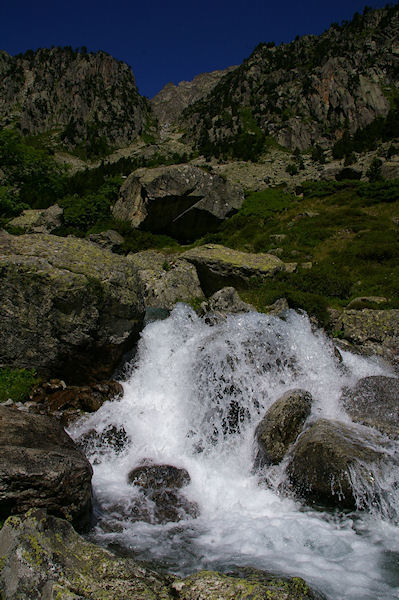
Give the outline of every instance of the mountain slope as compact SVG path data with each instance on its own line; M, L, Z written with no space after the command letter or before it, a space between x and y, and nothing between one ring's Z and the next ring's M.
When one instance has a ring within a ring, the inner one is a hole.
M365 9L363 15L356 14L350 23L334 24L321 36L306 36L276 47L272 44L259 44L252 54L240 67L224 76L206 98L193 104L184 111L181 119L190 140L194 141L200 151L208 155L252 158L260 153L270 139L287 148L305 150L317 143L327 146L331 145L347 131L351 134L373 122L379 116L385 117L399 92L399 5L375 11ZM248 145L253 149L245 154Z

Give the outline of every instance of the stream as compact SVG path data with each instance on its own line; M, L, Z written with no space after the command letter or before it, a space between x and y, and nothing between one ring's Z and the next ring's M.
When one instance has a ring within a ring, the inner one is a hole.
M285 319L254 313L231 315L215 324L209 324L186 305L178 304L168 318L148 324L143 331L136 356L126 367L123 398L106 403L94 414L79 421L70 432L75 439L86 439L86 450L94 470L93 482L98 522L91 536L97 543L124 549L137 559L159 561L165 569L183 576L202 569L226 570L235 565L246 565L290 576L300 576L332 600L391 600L399 597L399 469L375 473L374 482L381 490L381 502L370 501L366 482L354 479L356 496L366 509L351 512L309 507L300 502L286 487L285 462L256 472L253 467L255 454L254 431L267 409L286 391L297 387L309 391L314 399L310 419L323 418L352 424L340 403L342 389L369 375L395 375L383 361L342 352L342 363L337 360L333 344L321 331L315 331L306 315L289 310ZM188 504L197 508L193 514L185 513L179 522L152 523L133 518L140 503L140 489L128 483L128 474L134 467L150 463L167 464L186 469L192 480L182 491ZM399 455L399 444L390 442L390 452Z

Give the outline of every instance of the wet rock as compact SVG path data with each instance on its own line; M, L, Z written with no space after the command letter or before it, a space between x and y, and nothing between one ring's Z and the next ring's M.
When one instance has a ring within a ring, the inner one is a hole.
M186 302L195 299L202 299L204 297L195 267L186 261L152 250L140 252L139 253L129 254L127 258L137 267L139 275L144 287L144 295L146 308L153 308L172 309L177 302Z
M399 379L390 377L380 376L372 376L360 379L354 387L345 391L341 399L346 410L354 421L376 429L394 439L399 439Z
M178 592L178 598L182 600L212 600L216 598L220 600L244 600L248 599L271 600L323 600L324 596L308 587L305 581L298 577L291 578L249 568L242 568L226 574L208 571L201 571L181 581L177 581L172 584L172 588Z
M83 450L86 456L91 456L94 454L102 455L111 452L118 454L122 452L130 441L125 429L123 426L110 425L102 431L98 433L95 429L91 429L78 438L77 443Z
M150 169L144 168L136 170L127 179L120 190L120 197L112 209L114 218L129 222L134 227L139 227L155 233L167 234L182 240L193 240L216 229L221 222L240 208L244 199L243 191L237 185L229 183L219 176L192 165L185 164L160 167Z
M134 345L142 325L145 310L141 283L134 266L124 258L102 249L88 241L70 237L66 238L43 234L13 236L0 232L0 362L15 368L35 368L40 375L64 379L72 383L85 383L107 379L125 352Z
M162 600L172 600L169 586L175 579L171 576L162 576L128 558L120 558L109 551L89 543L77 534L67 521L47 515L44 510L33 510L22 516L8 519L0 532L0 554L2 560L0 574L0 593L8 600L18 600L22 599L37 600L51 599L74 600L89 598L107 600L125 600L129 598L136 600L149 600L155 598Z
M291 390L279 398L269 409L257 427L255 433L255 437L259 448L256 460L256 466L260 466L266 464L278 464L284 457L290 445L295 442L302 430L303 426L311 411L312 399L311 394L303 390Z
M31 414L0 406L0 519L12 514L21 513L33 507L45 508L51 513L68 519L78 528L86 528L90 522L91 504L91 486L92 468L80 450L57 422L47 416Z
M132 470L128 475L128 481L134 485L146 489L150 488L155 489L165 488L163 487L178 489L189 484L191 479L185 468L179 468L169 465L143 465Z
M113 381L108 381L86 386L68 386L61 380L53 379L38 386L32 390L30 398L35 404L36 409L51 415L65 417L62 421L64 423L70 423L70 417L76 416L80 416L81 412L94 412L98 410L104 402L123 396L123 387L119 382Z
M133 501L133 506L130 511L130 518L134 517L134 520L142 520L154 523L176 522L188 518L195 518L198 514L198 506L184 497L178 490L190 483L190 476L186 470L169 465L143 465L132 470L128 476L128 481L135 486L140 488L143 493Z
M193 264L196 268L202 288L205 294L209 296L224 287L249 287L253 278L268 278L285 269L285 265L278 257L268 254L254 254L237 251L220 245L208 244L190 250L182 254L181 257Z
M368 465L384 462L387 458L384 452L370 448L376 445L371 433L369 437L354 427L350 427L342 423L322 419L315 423L299 437L292 451L292 457L287 469L288 476L295 491L311 504L321 504L327 506L353 509L357 508L356 498L351 483L352 476L351 472L354 468L358 476L365 481L371 480Z

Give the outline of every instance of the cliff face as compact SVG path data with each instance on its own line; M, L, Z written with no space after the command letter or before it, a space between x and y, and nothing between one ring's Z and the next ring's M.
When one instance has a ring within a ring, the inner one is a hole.
M167 84L151 101L151 107L160 125L167 125L177 120L185 108L204 97L215 87L223 76L237 68L234 66L224 70L218 70L208 73L203 73L198 75L191 81L182 81L176 86L172 82Z
M237 143L263 142L269 136L286 148L304 150L316 143L328 146L341 137L346 129L350 133L369 124L379 116L386 116L392 100L399 95L399 5L376 11L367 11L362 15L356 14L350 23L334 24L321 36L306 36L276 47L272 44L260 44L241 66L224 76L206 97L185 109L182 118L190 139L196 143L200 150L213 154Z
M67 47L61 48L41 49L12 57L4 52L0 53L0 124L4 125L14 123L19 127L22 133L34 135L50 131L56 132L68 149L91 139L98 139L111 146L124 146L143 129L148 110L146 102L138 93L133 73L128 65L115 59L103 52L89 53L84 51L78 52Z

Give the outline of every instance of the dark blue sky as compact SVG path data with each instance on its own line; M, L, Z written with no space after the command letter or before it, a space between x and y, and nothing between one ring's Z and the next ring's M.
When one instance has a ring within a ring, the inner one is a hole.
M141 94L151 97L170 81L191 80L196 74L241 63L260 41L289 42L298 34L321 33L332 23L351 18L355 11L361 12L366 4L376 8L386 6L386 0L246 0L198 0L194 2L178 0L163 1L155 0L108 1L100 0L47 0L8 2L4 0L0 5L0 48L11 54L53 45L78 47L84 45L90 50L102 49L131 65Z

